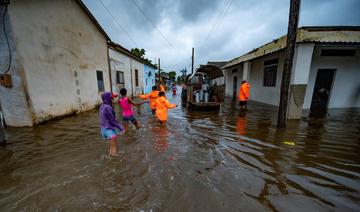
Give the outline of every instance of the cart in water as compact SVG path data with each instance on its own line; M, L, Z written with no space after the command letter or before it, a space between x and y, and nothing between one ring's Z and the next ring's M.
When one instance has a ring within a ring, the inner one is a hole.
M218 110L221 104L224 100L224 95L225 87L223 77L223 73L219 67L214 65L201 65L193 74L188 76L185 85L183 85L181 98L183 103L186 107L195 109L200 110Z

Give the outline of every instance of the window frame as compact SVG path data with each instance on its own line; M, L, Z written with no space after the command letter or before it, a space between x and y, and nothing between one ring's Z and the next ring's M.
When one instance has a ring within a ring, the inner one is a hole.
M139 87L139 73L137 72L139 72L136 68L135 70L135 86L138 87Z
M105 87L104 78L103 71L97 70L96 71L96 76L98 88L98 92L103 92L105 91Z
M273 59L264 61L263 76L263 87L276 87L277 75L278 62L278 58Z
M116 71L116 83L119 84L125 84L124 73L123 71ZM120 77L121 75L122 77L123 78ZM122 78L122 82L121 80Z

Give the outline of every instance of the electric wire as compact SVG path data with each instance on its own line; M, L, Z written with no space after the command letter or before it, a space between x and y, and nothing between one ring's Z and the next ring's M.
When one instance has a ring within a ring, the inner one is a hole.
M173 48L175 47L171 44L171 43L159 29L155 26L150 19L141 8L137 3L135 0L132 0L133 3L142 14L153 27L153 28L157 30L162 37L167 43L167 44Z
M115 23L116 23L125 34L129 39L135 46L138 46L136 42L133 40L129 34L125 29L117 20L113 14L111 12L105 5L102 0L99 1L104 8L109 14L113 19Z
M6 30L5 22L5 18L8 11L8 7L6 5L6 7L3 14L3 29L4 33L8 48L9 55L9 59L8 66L5 72L2 73L5 74L9 72L11 67L12 61L12 56L11 49L8 37Z

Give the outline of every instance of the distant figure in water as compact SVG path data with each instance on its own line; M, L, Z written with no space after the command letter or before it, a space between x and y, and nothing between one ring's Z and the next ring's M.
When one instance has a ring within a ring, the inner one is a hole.
M144 95L140 95L138 96L142 99L149 99L150 101L150 108L152 112L153 116L155 113L156 108L155 103L155 101L158 97L159 91L157 90L157 86L153 86L152 88L152 92Z
M239 101L240 109L247 109L247 103L250 96L250 84L245 80L244 79L241 83L239 94Z
M140 127L138 121L135 119L132 107L132 105L137 106L139 106L145 103L146 102L136 103L131 99L132 98L127 97L127 92L126 88L122 88L120 91L121 97L118 102L122 111L122 116L123 118L125 131L129 130L128 129L129 121L131 121L135 126L138 130Z
M118 155L117 146L117 140L118 136L124 132L124 129L115 118L115 113L112 106L112 99L116 98L118 96L115 94L110 93L112 92L106 92L101 95L103 103L100 105L99 114L101 133L102 137L110 141L109 144L109 155L112 156L116 156Z
M175 108L176 106L176 104L172 104L167 100L165 96L165 92L161 91L159 93L159 98L155 100L156 106L156 115L159 121L161 126L165 125L167 120L168 110L168 109Z
M175 84L172 84L172 89L173 95L176 95L177 88Z
M165 92L165 88L161 83L160 85L159 88L160 86L160 91L161 91Z

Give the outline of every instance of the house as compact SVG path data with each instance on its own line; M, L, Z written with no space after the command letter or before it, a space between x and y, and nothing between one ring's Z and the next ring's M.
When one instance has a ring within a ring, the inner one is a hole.
M54 1L41 0L37 1L19 0L13 0L7 5L3 3L0 7L0 22L5 23L4 27L6 34L0 29L0 109L5 121L8 126L30 126L57 117L92 109L101 102L100 96L101 92L110 90L110 77L108 58L108 48L107 43L110 39L94 17L80 0Z
M157 67L151 64L144 64L144 93L148 93L152 91L152 86L154 86L156 81L155 76L157 69Z
M301 117L303 109L310 109L310 112L320 110L318 109L360 107L360 27L342 26L334 26L332 27L302 27L297 30L297 42L294 56L289 97L288 117L296 119ZM248 53L233 59L222 67L225 74L226 90L226 96L236 98L238 95L239 87L242 80L247 80L251 86L251 93L250 100L256 101L272 105L278 106L280 98L280 90L284 61L284 51L286 44L286 36L281 37L256 49Z
M172 82L169 77L169 74L165 72L161 72L160 75L160 80L162 83L164 85L168 87L170 87L172 83ZM157 81L159 81L159 75L157 72L155 75Z
M133 96L144 93L147 87L153 83L155 84L155 82L149 81L146 85L147 80L155 79L153 70L157 67L143 59L138 57L128 50L120 45L110 41L108 45L109 49L109 59L111 74L112 88L113 92L119 93L121 88L125 88L128 90L128 94ZM153 77L146 75L150 71L153 73Z

